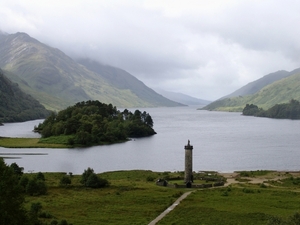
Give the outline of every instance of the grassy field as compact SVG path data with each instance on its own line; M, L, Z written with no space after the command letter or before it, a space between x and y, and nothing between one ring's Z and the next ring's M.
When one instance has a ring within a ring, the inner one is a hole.
M53 136L46 138L18 138L4 137L0 137L0 147L11 148L65 148L84 147L88 147L90 146L74 145L70 145L69 143L69 139L73 136L71 135L62 135L58 136ZM104 144L109 144L111 143L104 142L100 144L106 145ZM123 141L119 141L121 142L116 142L118 143L125 142Z
M42 139L38 138L16 138L0 137L0 145L1 147L10 148L65 148L69 147L69 146L63 143L56 143L54 142L52 143L40 141Z
M179 225L188 224L201 224L205 225L214 224L220 224L224 225L235 224L262 224L266 225L271 217L279 217L283 219L287 219L300 211L300 182L299 173L288 173L272 171L239 171L235 177L236 182L226 187L212 189L200 190L194 192L170 213L159 222L158 225L169 224ZM250 183L254 181L256 183Z
M53 173L44 173L48 188L48 194L44 196L27 196L26 200L26 204L29 209L31 203L39 202L43 205L43 210L56 217L58 221L65 218L69 223L76 225L101 224L147 224L164 210L182 194L185 190L173 189L157 186L153 180L157 178L165 176L166 174L148 171L121 171L117 172L109 172L98 175L106 179L110 182L110 187L99 189L84 188L79 182L81 176L72 176L72 183L70 187L59 187L59 180L65 174Z
M174 224L178 225L191 224L251 224L255 225L262 224L266 224L270 216L279 216L285 218L292 215L299 210L300 193L280 190L263 189L258 187L248 187L246 188L239 188L213 189L202 191L198 191L192 194L176 208L162 220L157 224Z
M48 190L48 195L42 196L25 197L27 207L36 202L42 203L43 211L48 212L59 220L64 219L75 225L100 224L148 224L167 208L182 194L192 189L178 189L159 186L155 184L155 179L167 177L171 179L175 177L180 177L183 173L157 172L137 170L133 171L118 171L99 174L101 178L107 179L110 183L110 187L99 189L83 188L79 182L80 176L73 176L71 187L59 187L59 180L65 174L55 173L45 173ZM264 176L267 181L255 184L247 182L238 182L225 187L209 189L200 189L195 191L184 200L172 211L157 224L167 224L204 224L266 224L271 216L278 216L286 219L300 210L300 179L296 175L288 174L279 175L274 172L240 172L247 177L249 173L254 178ZM239 175L237 179L243 179ZM179 179L178 183L183 182Z

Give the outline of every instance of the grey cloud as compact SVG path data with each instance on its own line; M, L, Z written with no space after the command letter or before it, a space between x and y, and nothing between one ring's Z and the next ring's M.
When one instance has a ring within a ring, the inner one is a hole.
M25 2L17 1L3 3L0 9L0 30L11 33L23 31L42 42L62 50L73 57L91 57L105 64L119 67L126 70L151 87L186 93L199 98L205 98L211 100L219 98L264 75L281 69L290 70L299 67L300 31L298 27L299 15L298 11L300 4L294 0L285 2L281 1L237 1L233 0L226 4L222 1L176 1L172 2L164 1L157 2L149 1L94 1L90 0Z

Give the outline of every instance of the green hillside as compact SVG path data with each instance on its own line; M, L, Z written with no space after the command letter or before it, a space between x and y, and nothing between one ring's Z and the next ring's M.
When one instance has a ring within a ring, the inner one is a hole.
M3 70L4 73L12 82L17 83L20 88L26 93L32 96L34 96L34 98L40 102L43 102L43 104L47 109L52 110L56 110L61 108L65 108L66 103L63 101L58 97L51 96L51 95L44 92L41 92L34 89L25 81L15 74L9 71L5 70Z
M7 79L2 70L0 68L0 125L2 121L3 122L20 122L29 120L45 118L51 113L43 107L37 100L33 99L30 95L26 94L19 88L18 84L14 83Z
M0 67L9 72L8 74L9 78L19 83L22 89L37 99L45 106L49 109L60 110L81 101L92 100L98 100L104 103L110 103L120 107L141 107L164 106L177 106L178 104L163 97L154 92L148 99L140 94L146 92L150 90L141 82L137 82L133 75L131 80L127 82L135 83L141 90L139 93L129 88L123 88L118 84L110 82L107 78L107 74L102 75L103 71L99 74L88 69L84 66L78 63L58 49L50 47L32 38L28 35L24 33L17 33L15 34L0 34ZM114 69L119 73L123 70ZM12 74L16 74L20 78L17 78ZM121 80L114 81L117 82L122 82L122 78ZM118 76L122 77L122 73Z
M237 90L230 94L221 99L233 97L250 95L254 94L259 91L266 86L286 77L287 77L295 72L294 71L290 72L284 71L285 70L282 70L266 75L259 79L249 83L246 85Z
M170 100L158 94L153 90L148 87L142 82L124 70L114 67L107 65L103 65L93 60L85 58L86 59L77 59L76 61L84 66L88 69L98 74L109 84L122 90L130 90L134 95L138 96L144 102L148 102L154 105L159 106L176 106L183 105L176 102Z
M258 92L252 95L234 97L230 98L221 99L214 102L210 104L202 109L208 110L229 111L242 111L246 104L252 104L256 105L260 108L267 109L277 104L284 103L288 103L291 99L300 100L300 70L295 70L293 75L291 75L285 78L272 83L266 86Z

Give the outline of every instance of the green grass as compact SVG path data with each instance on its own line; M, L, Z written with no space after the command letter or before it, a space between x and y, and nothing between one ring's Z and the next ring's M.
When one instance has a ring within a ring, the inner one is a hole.
M260 176L264 176L272 173L275 171L263 170L257 170L255 171L238 171L238 173L239 173L241 177L251 177Z
M61 135L59 136L53 136L46 138L16 138L4 137L0 137L0 147L11 148L65 148L84 147L89 147L91 146L75 145L69 145L69 139L73 136L71 135ZM107 142L106 142L102 142L101 145L112 144ZM126 141L121 141L115 143L121 143L127 141L125 140ZM97 144L95 145L99 145L101 144Z
M65 148L70 147L65 144L41 142L39 138L12 138L0 137L0 145L1 147L10 148Z
M169 188L155 185L155 181L159 178L166 177L173 178L183 174L180 172L158 172L139 170L131 171L117 171L98 174L101 178L107 179L110 183L110 186L102 189L96 189L84 188L80 183L81 175L76 175L72 176L72 184L68 187L59 187L59 179L66 174L62 173L45 173L46 182L48 187L48 194L44 196L26 196L26 207L29 208L31 203L39 202L44 206L42 210L54 216L58 221L65 219L70 223L78 225L99 224L148 224L173 203L183 193L192 189L181 189ZM184 200L172 211L158 223L158 225L169 224L183 225L188 224L201 224L205 225L216 224L253 224L257 225L262 224L267 224L268 219L272 216L278 216L283 218L287 218L295 213L299 211L300 191L299 174L291 179L292 175L288 174L277 182L269 183L273 186L263 186L260 184L250 184L246 183L234 184L232 186L210 189L200 189L190 195ZM269 172L255 171L255 174L263 174L269 176ZM49 224L52 219L45 219ZM27 174L27 176L33 176L36 174ZM153 181L148 181L150 176Z
M53 136L46 138L40 138L39 142L37 143L50 144L59 144L68 145L69 143L69 139L73 137L73 135L61 135L59 136Z
M168 224L184 225L185 224L224 224L251 224L255 225L262 224L266 224L270 216L278 216L286 218L299 210L300 193L298 192L282 191L257 187L241 188L232 188L210 189L193 193L177 207L162 220L158 223L159 225Z
M49 190L47 195L36 197L26 197L26 203L28 209L33 202L39 202L43 205L43 210L49 213L57 218L57 220L65 219L69 222L77 225L100 224L147 224L173 203L183 190L174 189L158 186L153 182L147 182L147 177L151 176L156 178L160 178L160 173L149 171L140 171L122 171L103 173L98 176L107 179L110 183L110 187L98 189L83 188L79 182L81 176L73 176L71 186L66 188L59 186L59 179L65 174L51 173L44 173Z
M291 176L288 178L282 179L278 181L270 181L268 182L269 184L281 187L298 188L300 185L300 177L296 177L296 178L292 176Z

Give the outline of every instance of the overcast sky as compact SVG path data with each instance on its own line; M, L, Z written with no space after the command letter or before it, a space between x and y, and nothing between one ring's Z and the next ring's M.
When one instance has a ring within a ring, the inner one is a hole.
M25 32L34 38L53 47L61 49L67 54L73 57L89 57L101 62L124 69L142 81L151 88L184 93L201 99L214 100L231 93L246 84L272 72L283 70L290 71L300 67L300 1L296 0L188 0L181 1L171 0L138 0L134 1L126 0L120 1L112 0L0 0L0 30L8 33Z

